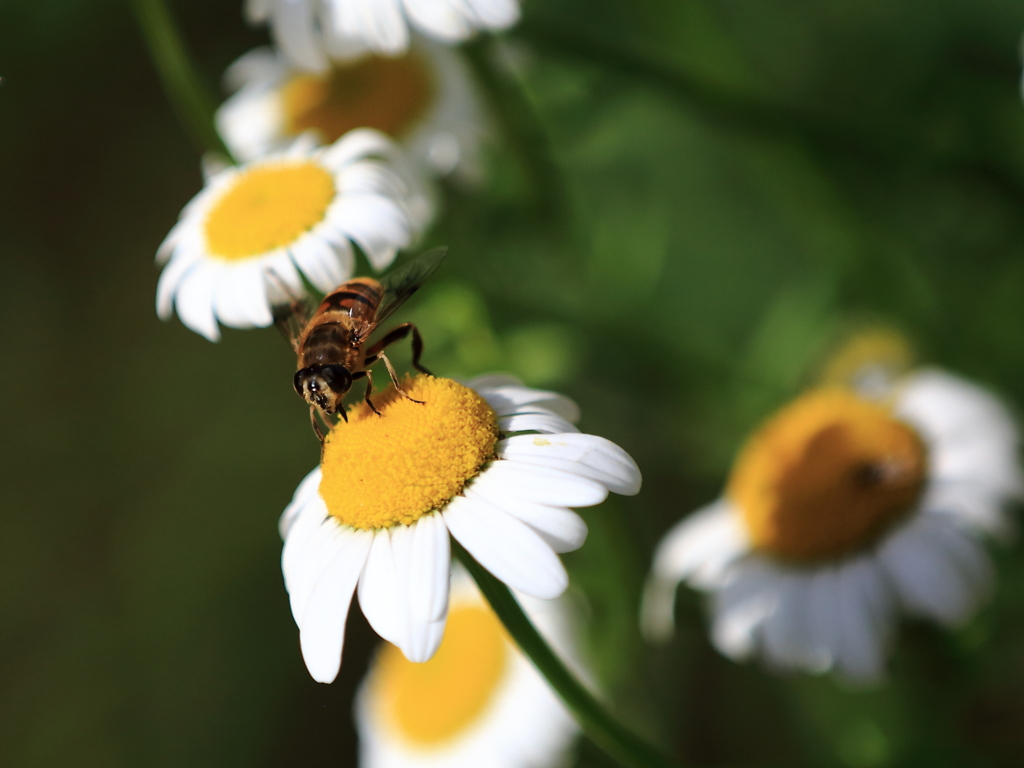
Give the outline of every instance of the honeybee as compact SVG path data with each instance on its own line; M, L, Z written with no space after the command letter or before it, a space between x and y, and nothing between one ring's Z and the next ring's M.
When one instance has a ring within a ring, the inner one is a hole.
M325 297L314 312L305 299L295 298L273 307L274 321L288 338L297 356L297 369L293 379L294 390L309 404L311 425L323 446L324 436L317 419L317 412L330 429L331 423L326 416L339 414L346 422L348 416L341 402L355 381L366 378L365 401L376 414L381 415L371 400L373 383L370 365L382 360L397 391L413 402L422 403L406 394L400 384L394 367L384 352L387 347L411 335L413 367L424 373L431 373L419 362L423 351L422 337L414 324L404 323L393 328L370 347L365 346L370 335L408 299L436 270L446 255L448 248L441 247L424 253L378 280L368 277L355 278L340 285Z

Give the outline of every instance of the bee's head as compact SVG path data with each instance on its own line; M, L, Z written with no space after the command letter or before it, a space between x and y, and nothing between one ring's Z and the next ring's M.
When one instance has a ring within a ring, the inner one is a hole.
M352 385L352 375L345 366L338 364L315 364L301 369L296 372L293 383L296 392L311 405L328 414L335 414L341 409L343 396L348 392Z

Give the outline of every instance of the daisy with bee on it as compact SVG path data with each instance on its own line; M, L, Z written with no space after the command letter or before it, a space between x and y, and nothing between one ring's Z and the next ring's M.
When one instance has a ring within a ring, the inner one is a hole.
M324 439L321 464L302 481L281 520L283 573L305 663L314 680L331 683L339 671L349 606L354 595L372 628L415 663L431 659L442 641L449 611L451 535L481 566L518 593L540 599L556 599L568 587L568 576L558 555L583 546L588 526L573 509L600 504L610 492L632 495L639 491L641 479L637 465L622 448L601 437L580 433L573 423L580 415L575 403L560 394L526 387L510 376L485 376L463 383L422 374L373 397L374 410L363 400L349 410L347 420L336 423Z
M671 635L676 587L681 580L711 596L712 642L723 654L738 660L760 656L770 667L818 672L834 671L851 681L870 682L882 679L900 615L920 617L950 628L966 623L993 591L995 573L983 539L1005 537L1011 528L1005 506L1024 495L1024 482L1018 458L1019 433L1013 417L999 399L978 385L938 368L910 368L909 345L895 332L883 329L861 333L827 365L820 385L778 410L753 433L737 457L722 497L679 522L664 538L656 551L643 605L643 628L650 639Z

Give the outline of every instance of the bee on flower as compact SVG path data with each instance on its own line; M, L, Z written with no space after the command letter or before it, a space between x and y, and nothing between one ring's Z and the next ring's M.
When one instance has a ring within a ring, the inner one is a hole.
M447 627L438 651L429 661L419 664L409 661L397 647L384 643L373 661L355 701L355 716L360 738L360 765L364 768L415 768L444 765L489 766L496 768L554 768L565 764L579 727L543 677L507 635L501 623L464 570L456 566L452 574ZM519 602L547 641L572 663L576 654L575 637L563 600L539 600L520 595Z
M233 93L216 112L217 130L236 159L250 161L282 148L300 135L309 132L320 142L330 144L354 128L374 128L392 137L402 145L412 165L428 175L447 175L458 170L459 176L472 177L476 172L477 148L486 129L479 101L465 64L455 51L416 35L408 52L390 58L367 52L349 58L332 60L322 71L309 72L292 64L287 57L271 48L259 48L244 55L225 72L225 83Z
M588 527L573 509L600 504L610 491L628 495L639 492L641 478L637 466L624 450L604 438L580 433L573 424L579 415L575 403L556 393L528 388L509 376L487 376L465 383L423 375L402 384L406 398L391 388L373 399L380 416L361 402L326 436L321 465L301 483L281 520L283 574L307 669L317 682L332 682L340 669L346 619L353 594L373 629L415 663L430 660L441 642L449 612L450 534L488 571L522 595L553 600L565 591L569 579L558 555L581 547Z
M722 497L678 523L658 546L645 593L642 618L646 634L655 640L671 634L676 586L682 580L712 596L712 641L723 654L738 660L759 656L772 667L817 672L834 671L851 680L869 682L884 678L887 656L900 615L916 616L951 628L967 622L992 591L994 569L981 541L986 536L1004 536L1010 527L1003 507L1024 494L1024 483L1017 455L1019 435L1012 417L1000 401L980 386L935 368L904 370L909 348L891 332L881 330L857 338L827 366L823 384L780 409L752 434L738 455Z
M318 147L307 137L300 137L282 151L238 166L230 166L211 175L202 191L188 203L158 251L157 262L164 265L157 287L157 313L166 320L175 312L186 326L214 341L220 337L219 323L236 329L271 326L273 297L267 294L277 281L285 295L304 294L303 278L325 294L352 276L354 264L354 245L359 247L377 271L391 264L399 249L409 246L418 233L424 204L403 168L399 149L383 134L366 128L349 132L328 147Z
M384 55L399 55L409 48L412 29L441 43L452 45L465 41L479 31L497 31L509 28L519 20L519 0L376 0L370 3L359 0L248 0L245 13L252 24L269 24L275 44L298 66L309 71L323 72L328 68L330 59L342 57L368 49Z

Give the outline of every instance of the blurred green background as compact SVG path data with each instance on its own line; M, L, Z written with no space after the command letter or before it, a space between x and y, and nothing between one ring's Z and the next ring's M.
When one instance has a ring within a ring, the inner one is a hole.
M427 336L426 364L445 376L502 368L570 394L582 404L584 430L610 437L631 452L645 473L644 492L585 512L592 538L567 558L576 592L589 599L593 663L626 721L700 766L1019 766L1024 763L1024 557L1019 546L998 553L1001 582L996 600L971 626L953 636L922 625L904 627L889 687L856 692L828 678L782 677L725 661L707 645L702 600L682 590L681 631L671 647L647 649L635 630L636 601L651 549L673 521L716 495L737 445L758 419L798 390L836 339L859 323L886 321L904 329L927 360L986 382L1018 406L1024 402L1024 111L1018 90L1024 6L1019 0L525 0L523 24L506 37L512 122L494 144L483 189L446 188L446 213L424 242L451 246L446 267L408 308ZM304 670L279 571L277 517L317 458L304 407L290 389L294 359L275 331L227 331L218 345L154 316L155 249L201 182L198 154L174 118L124 0L0 0L0 442L0 666L0 764L7 766L284 766L355 763L349 702L377 639L354 610L341 675L331 687L313 683ZM197 62L212 84L230 61L267 38L242 24L240 0L175 0L173 7ZM581 746L580 765L609 765L595 748ZM532 185L529 167L544 170L543 186Z

